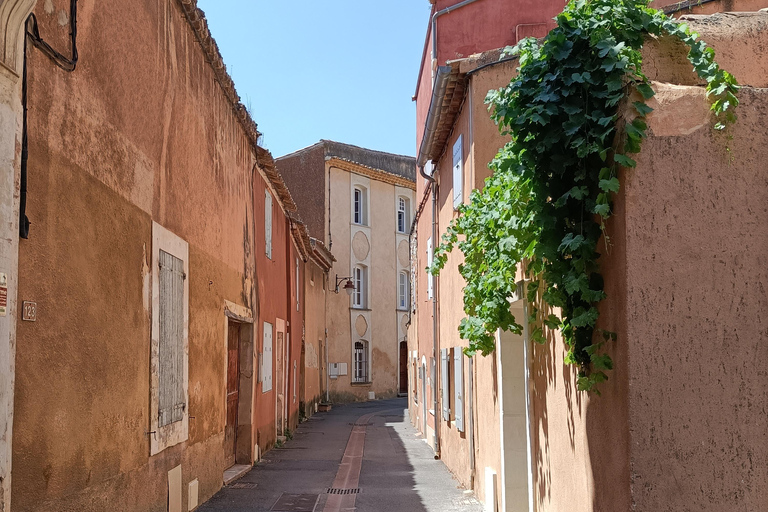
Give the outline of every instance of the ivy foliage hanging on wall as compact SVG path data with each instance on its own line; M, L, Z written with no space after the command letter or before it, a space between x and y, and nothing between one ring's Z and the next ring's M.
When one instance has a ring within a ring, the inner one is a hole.
M633 168L636 164L631 155L639 152L647 131L646 117L652 110L646 102L655 95L648 78L643 74L641 50L647 38L668 35L681 39L689 48L688 58L698 76L705 80L718 131L735 121L734 109L738 104L736 79L714 62L714 51L686 26L647 6L650 0L572 0L556 19L557 27L542 41L527 38L505 53L519 56L519 72L505 88L491 91L486 100L502 133L511 137L489 166L493 172L482 190L475 190L445 234L429 271L436 275L444 268L448 255L457 244L466 259L458 269L465 280L464 305L466 316L459 325L460 336L470 342L466 353L488 355L495 347L495 332L499 329L520 333L524 330L510 310L510 301L516 291L516 273L520 267L527 281L528 321L531 339L544 344L547 330L559 330L567 347L566 362L579 367L578 389L599 392L595 386L605 380L614 363L601 347L616 338L616 333L596 329L599 302L606 298L599 263L599 244L611 245L605 225L620 187L618 168ZM632 116L622 115L625 107L632 110Z

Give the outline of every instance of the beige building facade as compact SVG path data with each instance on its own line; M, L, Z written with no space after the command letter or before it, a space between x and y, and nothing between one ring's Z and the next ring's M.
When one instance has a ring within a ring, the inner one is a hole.
M407 392L406 344L410 297L408 241L414 206L414 189L415 159L408 157L388 154L330 141L322 141L316 145L278 159L277 166L300 206L302 217L310 219L307 224L311 235L325 241L336 261L331 272L333 282L327 300L327 360L328 396L331 401L344 402L396 396ZM348 282L355 286L349 295L344 288Z

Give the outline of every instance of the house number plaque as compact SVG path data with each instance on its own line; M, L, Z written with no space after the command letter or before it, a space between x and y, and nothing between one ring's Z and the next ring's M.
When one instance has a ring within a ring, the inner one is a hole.
M36 322L36 306L37 308L36 302L27 301L23 301L22 306L22 320L25 321Z

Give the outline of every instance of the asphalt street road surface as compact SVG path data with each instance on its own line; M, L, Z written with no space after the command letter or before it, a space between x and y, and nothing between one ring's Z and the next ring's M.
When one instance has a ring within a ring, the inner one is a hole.
M225 487L208 502L199 507L199 512L249 512L258 511L291 512L401 512L480 512L483 508L470 492L462 489L441 461L434 459L433 452L411 425L407 415L405 399L375 401L334 407L331 412L317 414L299 426L293 437L283 447L271 450L245 476Z

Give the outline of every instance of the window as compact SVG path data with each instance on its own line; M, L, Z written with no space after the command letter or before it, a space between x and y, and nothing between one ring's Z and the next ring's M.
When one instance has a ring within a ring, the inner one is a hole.
M410 219L409 218L409 199L402 197L398 197L397 214L397 231L400 233L408 233Z
M353 276L353 280L355 287L355 289L352 295L352 303L354 308L366 309L368 304L367 285L367 268L363 266L358 266L354 268Z
M296 258L296 311L299 311L300 303L300 271L299 260L300 259Z
M272 211L272 197L268 189L265 193L265 232L266 254L267 258L272 259Z
M427 241L427 268L431 267L433 258L432 238L430 237ZM428 279L427 287L427 291L428 299L431 300L433 299L433 287L434 277L431 273L427 273L427 281Z
M183 386L184 345L183 338L183 315L184 297L183 288L186 277L182 260L167 252L159 250L159 367L158 371L159 381L159 428L182 420L186 402Z
M262 377L262 392L265 393L272 390L273 378L272 372L273 362L273 325L264 321L263 336L263 351L261 363L262 369L261 373Z
M353 190L353 223L361 225L368 225L367 212L367 197L366 188L357 185Z
M463 386L463 351L461 347L453 347L454 371L453 370L454 382L454 416L456 427L459 432L465 431L464 424Z
M409 289L408 272L402 272L399 274L398 293L398 309L403 310L408 310Z
M463 200L463 138L460 134L453 147L453 204L454 208L458 208L458 206L462 204Z
M448 421L450 417L450 389L449 366L449 358L448 349L441 349L441 371L440 369L441 377L441 395L442 417L444 420Z
M158 435L152 436L150 450L153 455L188 439L188 352L189 284L187 279L189 268L189 251L187 242L158 224L153 222L153 270L152 276L151 381L151 428Z
M354 348L354 367L353 382L360 383L365 383L370 382L369 377L368 350L368 342L362 340L355 343Z

